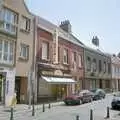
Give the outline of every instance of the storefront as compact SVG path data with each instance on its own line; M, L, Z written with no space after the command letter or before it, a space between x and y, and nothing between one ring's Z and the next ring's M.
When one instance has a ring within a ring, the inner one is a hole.
M5 106L9 106L11 103L11 101L15 91L14 92L15 84L15 69L10 68L6 68L2 67L4 68L0 68L0 99L1 103L5 105Z
M38 80L38 102L43 102L43 101L45 102L46 100L49 101L53 100L57 101L55 100L60 100L64 98L67 95L73 92L72 87L73 84L76 84L76 81L71 78L66 76L66 77L61 74L63 72L59 71L59 72L57 71L56 73L56 71L52 74L53 71L47 71L45 72L44 70L44 73L48 74L46 75L41 75Z

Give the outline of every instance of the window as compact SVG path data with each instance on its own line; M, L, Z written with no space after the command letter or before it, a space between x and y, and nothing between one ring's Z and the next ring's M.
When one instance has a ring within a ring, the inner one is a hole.
M87 71L90 71L91 69L91 61L90 57L87 57Z
M74 60L76 63L76 52L74 52Z
M13 64L14 60L14 42L10 41L6 41L0 40L0 63L11 64Z
M21 25L21 29L29 32L30 30L30 19L28 19L28 18L23 16L22 19Z
M29 46L24 44L21 44L21 48L20 57L22 57L24 59L28 59L29 55Z
M60 62L60 47L58 47L58 62Z
M68 50L66 49L64 49L63 54L63 62L66 64L68 64Z
M106 62L104 60L104 66L103 64L104 69L104 73L106 73Z
M18 17L16 13L11 11L11 10L4 8L6 9L3 9L2 13L1 11L1 20L3 20L3 22L0 22L0 28L6 31L7 32L12 33L10 34L15 34L16 36L17 29L16 24L17 26L18 18Z
M97 66L96 59L93 59L92 66L92 72L96 72L97 68Z
M99 61L99 72L103 71L102 70L102 63L100 59Z
M111 65L112 64L108 63L108 72L110 75L111 71Z
M81 66L82 68L82 56L80 54L78 57L79 62L78 60L79 64L78 62L80 68Z
M42 59L47 60L49 59L49 43L47 42L42 42Z

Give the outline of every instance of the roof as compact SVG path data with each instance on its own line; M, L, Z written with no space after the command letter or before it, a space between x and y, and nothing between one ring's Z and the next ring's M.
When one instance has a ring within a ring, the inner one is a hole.
M112 54L111 59L112 63L115 64L120 64L120 58L117 56L113 56Z
M66 32L58 26L43 18L38 16L36 16L37 22L37 26L41 28L46 30L47 31L52 33L52 35L55 31L57 29L59 36L70 42L79 46L84 47L82 42L72 34L70 34Z

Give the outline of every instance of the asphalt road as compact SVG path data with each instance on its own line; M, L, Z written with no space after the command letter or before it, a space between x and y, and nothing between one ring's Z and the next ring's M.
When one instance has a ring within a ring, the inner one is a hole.
M67 106L63 104L63 105L50 109L52 110L48 110L44 113L39 113L38 111L36 116L40 116L38 117L40 118L36 117L36 120L76 120L76 116L78 115L79 116L79 120L89 120L90 118L90 109L94 110L93 111L93 116L94 120L104 120L105 116L106 118L107 110L108 105L111 109L111 101L113 97L114 96L108 95L106 98L98 101L96 101L89 103L81 105L71 106ZM119 112L120 111L115 111L110 109L110 117L113 118L117 118L117 116Z
M36 116L32 117L31 112L32 111L27 109L23 111L21 107L21 113L19 110L15 112L14 113L14 120L76 120L76 116L78 115L79 116L79 120L90 120L90 109L94 110L93 111L93 120L104 120L106 116L107 106L111 107L111 101L113 97L112 95L109 95L104 99L85 104L73 106L67 106L63 103L57 106L53 107L50 108L52 109L48 109L48 106L45 110L45 112L42 112L42 107L41 107L38 109L36 109L35 115ZM119 118L118 114L120 111L115 111L110 109L110 120L120 120L120 116ZM8 112L4 113L0 112L0 120L10 120L10 113Z

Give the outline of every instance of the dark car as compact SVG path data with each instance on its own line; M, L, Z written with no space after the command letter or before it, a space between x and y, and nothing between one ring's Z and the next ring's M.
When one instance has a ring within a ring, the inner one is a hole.
M99 100L105 98L106 94L104 90L102 89L94 89L90 91L93 93L93 100Z
M65 101L63 102L67 105L72 105L81 104L81 100L79 95L75 94L71 94L73 95L66 96L63 101Z
M92 93L90 91L86 90L83 90L79 92L80 93L70 95L65 97L64 100L63 100L66 105L72 105L85 103L93 101L92 100Z
M114 96L111 103L112 109L120 109L120 92L119 92L115 94L114 95Z

